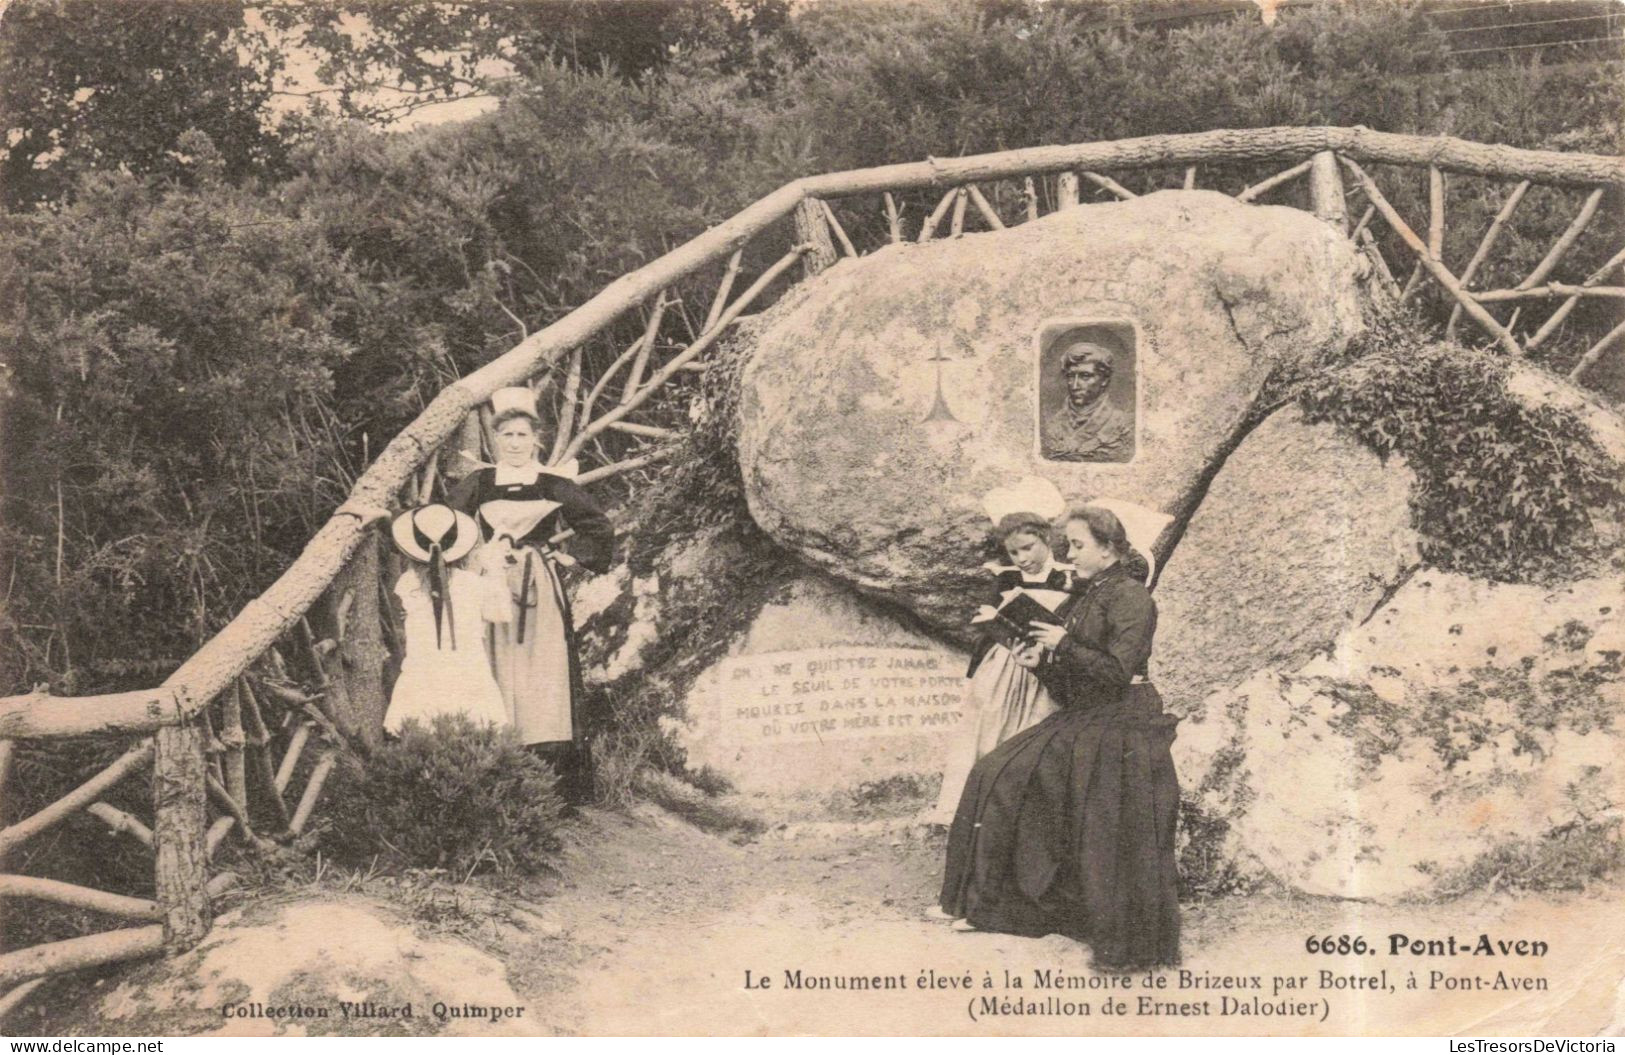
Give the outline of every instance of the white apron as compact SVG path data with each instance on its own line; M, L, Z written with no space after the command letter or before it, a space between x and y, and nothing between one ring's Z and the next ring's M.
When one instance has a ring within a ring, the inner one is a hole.
M514 545L512 539L521 538L560 506L557 502L543 499L523 500L498 499L480 504L480 515L494 530L488 568L506 584L512 615L508 621L491 626L491 654L497 682L509 719L525 744L565 742L574 739L569 647L563 587L554 562L532 545Z

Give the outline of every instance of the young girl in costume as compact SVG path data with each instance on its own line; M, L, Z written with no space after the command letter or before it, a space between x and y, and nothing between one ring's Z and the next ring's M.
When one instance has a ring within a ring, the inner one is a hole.
M1056 708L1052 698L1032 672L1019 664L1010 646L985 632L971 659L965 696L968 713L950 747L937 806L927 815L926 823L950 824L966 779L975 762L1003 741L1047 717ZM1038 478L1026 478L1013 487L994 490L984 498L984 507L993 524L993 536L1009 560L983 565L992 577L991 603L982 605L972 625L990 629L999 609L1019 596L1029 597L1051 613L1060 606L1077 583L1072 566L1056 561L1051 546L1052 520L1064 510L1064 500L1053 484Z
M397 733L409 719L428 724L436 715L463 713L478 723L507 724L507 713L492 670L486 643L486 624L505 622L511 617L507 593L501 584L463 565L479 539L479 529L470 515L434 503L409 510L393 520L392 534L398 549L415 563L400 575L394 589L404 609L405 656L385 718L385 730Z

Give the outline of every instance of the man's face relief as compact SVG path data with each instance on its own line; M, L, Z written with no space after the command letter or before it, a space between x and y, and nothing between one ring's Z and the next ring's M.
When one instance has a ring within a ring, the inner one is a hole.
M1087 406L1103 396L1109 386L1111 376L1109 368L1097 362L1084 361L1068 365L1063 372L1070 403L1075 407Z

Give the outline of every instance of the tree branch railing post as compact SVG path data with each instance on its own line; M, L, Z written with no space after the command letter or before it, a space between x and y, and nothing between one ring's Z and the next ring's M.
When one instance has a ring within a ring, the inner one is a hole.
M1311 212L1319 218L1332 225L1341 233L1348 233L1348 220L1344 189L1335 156L1331 151L1317 151L1307 164L1310 181ZM1299 170L1288 170L1287 176Z
M962 186L956 192L950 223L950 239L957 239L963 234L968 198L966 187Z
M996 231L1007 229L1005 225L992 205L987 199L981 190L974 184L969 184L967 190L971 201L991 229Z
M1525 343L1525 348L1531 351L1537 348L1558 329L1583 297L1578 291L1569 297ZM1583 288L1595 287L1618 269L1625 264L1625 248L1624 247L1604 264L1591 273L1582 284Z
M221 719L218 736L224 746L223 771L223 786L229 796L246 812L249 805L247 789L245 749L247 741L242 718L241 680L233 683L220 697Z
M207 934L212 919L206 887L207 856L204 845L206 779L200 722L194 718L160 728L155 735L153 778L156 899L163 915L163 943L168 952L179 952L193 947Z
M1523 180L1515 187L1496 214L1486 232L1462 273L1460 280L1464 289L1469 289L1479 268L1487 257L1512 214L1521 202L1532 184L1530 180ZM1455 304L1445 327L1446 340L1453 338L1462 310L1461 304ZM1525 347L1533 347L1532 342Z
M797 244L811 246L802 258L804 278L813 278L835 263L837 255L821 200L809 197L802 200L796 207L794 214L795 235Z
M1417 255L1419 263L1430 272L1440 285L1454 296L1469 316L1489 333L1514 357L1521 357L1522 351L1509 331L1500 325L1481 305L1462 290L1460 284L1431 252L1427 244L1413 231L1382 194L1371 179L1358 164L1345 157L1340 159L1362 185L1368 198L1395 231Z

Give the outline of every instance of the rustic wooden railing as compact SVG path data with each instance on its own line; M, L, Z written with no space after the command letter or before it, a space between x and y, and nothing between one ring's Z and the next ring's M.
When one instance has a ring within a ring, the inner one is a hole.
M50 806L0 831L0 857L82 809L154 852L155 898L149 900L19 875L0 875L0 897L51 900L142 925L0 954L0 1015L15 1007L50 974L192 946L210 929L210 899L230 882L230 874L208 875L210 857L233 829L248 848L264 849L303 830L346 737L331 701L345 690L343 666L351 635L390 641L387 607L344 577L359 563L379 561L372 528L395 508L433 495L440 463L490 450L480 408L497 388L558 378L554 463L591 455L599 464L578 475L584 483L657 463L675 429L632 419L675 379L706 369L705 355L728 328L800 262L803 277L861 253L831 201L891 244L907 240L905 195L941 191L914 238L961 237L973 219L992 231L1080 204L1084 188L1122 200L1137 193L1104 172L1135 173L1145 190L1157 170L1173 170L1173 187L1198 187L1201 167L1287 166L1233 194L1241 202L1257 202L1307 178L1309 209L1350 236L1371 261L1380 288L1399 301L1413 301L1428 282L1448 300L1452 333L1463 315L1507 355L1520 356L1549 340L1584 298L1625 298L1624 248L1574 282L1555 275L1609 194L1625 184L1625 158L1528 150L1343 128L1267 128L1044 147L814 176L792 182L656 260L614 281L591 300L443 390L391 441L287 571L156 688L73 699L34 693L0 699L0 788L13 740L107 734L145 736L118 760ZM1533 184L1584 195L1572 222L1528 276L1510 288L1474 292L1470 286ZM1518 181L1467 262L1453 271L1444 258L1446 179L1452 174ZM1429 188L1426 224L1409 225L1365 168L1376 164L1426 169ZM582 350L644 304L641 334L587 385ZM151 763L153 825L101 801L108 789ZM790 246L735 296L748 244L787 219L794 225ZM674 292L678 284L715 265L722 269L703 322L696 326ZM1496 316L1507 305L1562 301L1531 334ZM1414 262L1401 284L1372 227L1378 217ZM1577 381L1625 336L1623 323L1593 342L1571 369ZM326 594L334 631L318 640L304 616ZM293 809L285 796L312 743L320 744ZM629 450L610 456L598 442L607 431L628 438ZM306 676L292 674L283 649L299 653ZM271 700L283 719L274 736L265 719ZM675 317L688 329L687 341L668 335ZM1349 228L1349 205L1364 200L1363 215ZM874 202L873 212L854 211L853 200ZM253 830L254 816L269 820L268 833Z

